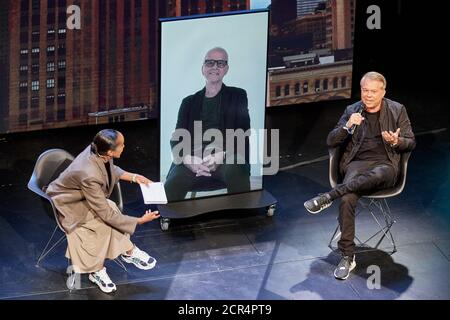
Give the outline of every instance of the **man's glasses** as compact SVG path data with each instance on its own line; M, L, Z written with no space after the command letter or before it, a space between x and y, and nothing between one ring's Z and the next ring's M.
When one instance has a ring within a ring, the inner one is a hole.
M227 65L227 60L218 60L207 59L204 63L205 66L210 68L217 64L217 67L220 68L225 68Z

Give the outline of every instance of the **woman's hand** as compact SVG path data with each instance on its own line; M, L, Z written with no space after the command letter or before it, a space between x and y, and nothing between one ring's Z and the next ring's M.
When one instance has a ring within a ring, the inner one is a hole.
M160 211L155 211L147 210L144 215L139 218L138 219L138 224L141 225L145 223L149 222L160 217L159 212Z
M136 183L143 184L147 185L153 182L154 181L152 181L144 176L140 175L136 175L136 179L135 177Z

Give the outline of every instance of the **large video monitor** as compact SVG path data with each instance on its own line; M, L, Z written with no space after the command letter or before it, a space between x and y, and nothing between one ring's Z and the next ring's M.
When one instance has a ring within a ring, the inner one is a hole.
M173 202L222 194L233 194L262 189L262 158L264 142L261 133L264 128L266 98L268 31L269 14L267 10L260 10L198 16L181 19L161 19L160 122L160 179L164 183L169 202Z

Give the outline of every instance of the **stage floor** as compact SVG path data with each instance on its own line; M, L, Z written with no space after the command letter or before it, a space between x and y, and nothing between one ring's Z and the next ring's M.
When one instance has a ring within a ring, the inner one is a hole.
M336 225L338 203L316 216L309 215L302 205L305 200L328 189L328 161L323 161L281 172L265 179L265 188L276 197L279 203L274 217L267 217L263 210L222 212L204 215L193 219L172 222L170 231L161 231L156 221L139 228L131 240L158 260L157 266L151 271L142 271L130 266L126 273L110 260L106 265L110 276L117 285L117 292L112 295L104 294L83 275L81 283L82 289L70 292L66 286L67 261L64 257L66 242L62 244L36 268L35 261L52 232L54 224L41 209L40 200L23 185L2 188L0 195L0 299L250 299L450 299L450 130L416 137L418 144L410 160L406 188L401 195L388 201L397 222L392 229L399 251L391 256L383 250L357 254L357 268L347 281L334 280L333 271L340 257L326 246ZM125 206L130 214L138 215L145 210L138 193L128 185ZM372 264L381 268L381 289L369 289L367 285ZM363 236L374 228L374 222L364 213L357 221L357 233Z

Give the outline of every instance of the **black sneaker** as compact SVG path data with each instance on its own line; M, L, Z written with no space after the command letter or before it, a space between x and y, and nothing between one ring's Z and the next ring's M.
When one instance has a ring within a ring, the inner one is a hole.
M319 213L321 211L331 206L332 202L330 195L327 193L325 194L321 194L305 202L304 205L307 211L313 214Z
M353 255L352 257L348 256L344 256L342 257L340 262L336 268L334 272L334 275L336 279L344 280L348 278L350 274L351 271L356 267L355 256Z

